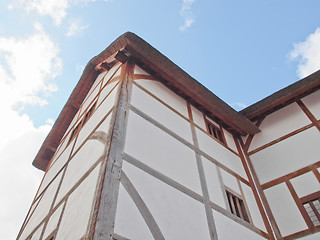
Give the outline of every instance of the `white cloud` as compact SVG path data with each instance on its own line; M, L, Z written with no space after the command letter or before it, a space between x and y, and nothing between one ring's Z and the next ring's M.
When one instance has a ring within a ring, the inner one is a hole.
M69 22L69 28L67 33L66 34L68 37L73 36L80 33L81 32L89 26L87 25L81 25L81 24L80 20L74 20Z
M45 16L50 16L53 20L55 24L57 26L61 24L62 20L66 17L67 13L67 9L72 5L78 5L87 4L92 2L96 2L98 0L18 0L18 4L12 4L8 5L8 10L12 9L16 7L20 7L22 6L27 12L31 11L35 11L39 13L40 15ZM106 2L111 1L113 0L104 0Z
M179 27L180 31L184 31L191 26L194 22L195 21L194 16L191 10L191 7L194 2L194 0L183 0L182 7L180 11L180 14L184 20L184 24L183 25Z
M25 9L28 11L32 10L36 10L40 15L47 15L51 17L56 25L60 25L60 24L62 20L67 14L66 10L69 6L68 0L23 0L25 4Z
M31 162L51 127L52 122L49 122L39 127L34 127L32 120L26 114L22 114L17 109L18 105L20 111L26 104L35 104L42 105L46 103L45 97L58 89L55 85L49 82L60 73L62 66L61 60L58 56L59 49L44 32L40 24L35 24L35 32L31 35L23 39L0 37L0 107L1 111L0 126L1 137L0 140L0 183L1 194L0 203L0 225L1 223L0 234L2 239L15 239L22 224L40 181L42 173L33 167L32 168Z
M236 103L232 103L231 105L235 110L239 111L249 106L241 102L234 102Z
M305 77L316 71L320 69L320 27L318 27L315 32L309 35L304 42L296 43L295 42L293 50L290 52L290 56L291 60L295 60L299 61L299 63L297 71L298 76L301 78Z

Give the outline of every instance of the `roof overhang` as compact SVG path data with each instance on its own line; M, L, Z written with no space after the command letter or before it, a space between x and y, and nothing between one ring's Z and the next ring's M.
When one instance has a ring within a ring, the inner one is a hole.
M273 94L250 106L239 112L252 121L256 120L267 115L296 101L313 92L314 92L320 88L320 69L312 74L278 91Z
M58 146L60 141L89 90L99 73L118 61L124 62L127 58L131 58L141 67L145 69L152 75L159 79L167 86L186 98L193 104L199 108L211 117L220 122L228 129L241 135L254 134L260 131L254 124L241 114L237 112L197 81L145 41L133 33L127 32L114 41L113 43L97 56L91 59L85 68L79 81L57 119L41 147L33 162L34 166L40 169L45 170L51 158L55 152Z

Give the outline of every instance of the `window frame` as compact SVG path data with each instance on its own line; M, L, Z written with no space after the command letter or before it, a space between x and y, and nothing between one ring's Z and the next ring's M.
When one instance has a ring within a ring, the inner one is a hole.
M320 226L320 209L318 210L314 204L315 201L318 201L320 205L320 191L319 191L300 198L301 203L307 214L306 218L307 217L308 217L312 223L314 227L316 227ZM313 221L312 216L310 216L308 211L306 207L306 206L308 203L310 207L312 211L312 212L315 216L318 219L316 219L319 223L318 222L317 226L315 221Z
M205 124L207 129L207 133L212 137L217 140L223 144L226 144L225 138L223 132L220 125L220 127L217 126L206 118L205 119Z
M247 208L244 200L242 196L241 196L230 189L225 187L225 193L227 198L229 209L230 212L234 215L249 223L251 223L251 221L248 209Z

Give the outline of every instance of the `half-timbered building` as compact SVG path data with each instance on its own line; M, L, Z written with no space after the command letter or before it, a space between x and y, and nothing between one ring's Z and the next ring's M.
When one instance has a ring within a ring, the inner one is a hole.
M271 239L295 239L314 240L320 238L320 145L320 71L313 74L283 89L239 112L233 109L146 42L132 33L125 33L89 62L76 86L34 160L32 165L46 172L17 238L19 240L62 240L97 239L101 240L148 239L243 239L248 240Z

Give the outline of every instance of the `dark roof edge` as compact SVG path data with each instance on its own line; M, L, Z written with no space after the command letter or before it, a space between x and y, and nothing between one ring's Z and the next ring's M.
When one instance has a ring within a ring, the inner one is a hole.
M282 89L261 100L254 104L240 111L240 113L252 121L258 119L259 117L263 117L279 109L284 107L297 100L315 91L320 88L320 69L310 75Z
M260 131L253 123L241 114L237 112L206 88L158 51L145 41L136 35L130 32L126 32L117 39L98 55L91 59L85 68L79 81L61 112L52 128L41 147L34 160L33 165L41 170L45 170L60 141L68 127L99 72L96 70L96 66L107 59L115 55L118 51L123 50L153 71L159 76L168 81L174 88L179 89L187 96L206 110L212 112L225 122L229 126L241 135L252 134L256 133Z

